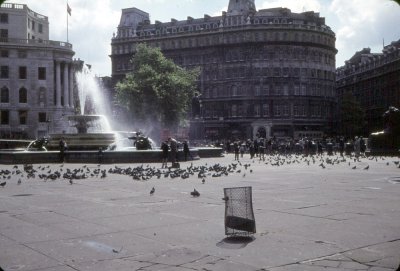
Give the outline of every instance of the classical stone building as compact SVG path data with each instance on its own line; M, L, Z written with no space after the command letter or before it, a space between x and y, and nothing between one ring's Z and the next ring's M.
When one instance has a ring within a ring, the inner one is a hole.
M143 43L161 48L162 52L176 63L187 68L199 66L202 71L198 84L201 106L200 116L192 116L191 125L191 138L207 138L211 139L228 138L250 138L260 135L266 137L309 136L319 136L323 133L330 133L335 122L337 102L335 91L335 34L325 23L324 19L314 12L292 13L288 8L279 8L256 10L254 0L229 0L228 12L223 12L221 16L212 17L208 15L197 19L190 17L182 21L173 19L169 22L160 22L150 23L149 14L135 8L123 9L118 31L112 39L112 75L114 82L122 79L132 68L130 60L138 44Z
M360 103L366 114L366 126L363 133L366 135L383 129L383 122L382 115L390 106L394 106L400 109L400 39L384 47L381 53L371 53L370 48L365 48L360 51L355 53L353 57L346 61L345 66L337 68L337 89L340 100L344 93L351 92Z
M49 40L49 24L48 17L39 14L31 10L25 5L5 3L0 6L0 90L1 94L0 105L0 138L36 138L45 136L49 133L59 133L65 130L66 116L74 113L73 102L73 79L72 58L74 54L70 43Z

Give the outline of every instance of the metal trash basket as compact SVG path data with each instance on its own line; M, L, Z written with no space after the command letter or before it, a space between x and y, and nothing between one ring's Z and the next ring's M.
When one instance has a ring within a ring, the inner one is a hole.
M234 188L224 188L225 210L225 235L247 235L251 233L256 233L256 227L255 220L252 203L252 187L238 187Z

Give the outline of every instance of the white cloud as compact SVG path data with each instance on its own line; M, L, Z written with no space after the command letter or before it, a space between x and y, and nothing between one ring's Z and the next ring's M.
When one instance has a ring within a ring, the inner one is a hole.
M380 52L382 49L382 40L384 39L388 42L400 39L400 29L396 26L400 25L400 19L399 15L400 7L395 3L391 1L373 0L333 0L328 10L336 17L338 22L336 31L337 37L337 48L339 52L337 59L337 66L343 65L345 60L349 59L355 52L367 47L370 47L375 52Z

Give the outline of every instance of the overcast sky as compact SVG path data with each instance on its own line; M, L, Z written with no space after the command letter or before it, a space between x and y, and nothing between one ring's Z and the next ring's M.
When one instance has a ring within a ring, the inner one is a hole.
M229 0L68 0L73 15L69 17L69 42L73 44L73 48L75 52L75 58L79 58L92 65L93 71L100 76L107 76L111 74L110 48L111 38L118 25L122 9L132 7L138 8L149 13L152 23L156 20L167 22L172 18L183 21L188 16L201 19L206 13L212 16L218 15L227 10ZM336 65L340 66L356 52L368 46L374 52L381 52L384 39L385 45L400 39L400 6L389 0L256 0L256 8L287 7L294 12L311 11L320 12L321 16L326 18L326 23L336 33L338 53L336 57ZM50 27L50 39L63 41L67 41L67 23L66 0L7 0L8 3L14 3L27 4L30 9L36 12L49 17Z

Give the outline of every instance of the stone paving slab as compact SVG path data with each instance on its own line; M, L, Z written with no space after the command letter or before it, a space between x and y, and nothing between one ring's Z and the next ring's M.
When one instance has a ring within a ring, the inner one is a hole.
M142 181L133 180L130 176L108 173L108 169L118 167L136 167L141 165L85 165L71 164L46 166L42 172L80 168L88 172L98 169L107 169L106 178L94 177L75 181L72 185L66 179L48 180L12 174L4 188L0 188L0 267L6 270L53 271L90 270L216 270L237 270L272 271L357 270L380 271L395 270L400 262L400 185L393 181L400 176L400 168L395 164L400 158L379 157L375 159L363 158L356 160L349 158L341 162L339 157L308 158L279 156L280 166L275 165L278 157L267 157L265 161L251 160L247 155L229 176L215 177L208 173L203 184L196 174L186 179L163 177ZM246 242L226 238L224 234L224 216L223 187L252 186L257 233ZM193 166L229 165L235 162L230 154L223 158L204 159L193 162ZM0 170L16 171L13 165L0 165ZM202 195L197 198L190 197L190 193L195 187ZM181 163L182 168L190 167L191 162ZM156 188L155 194L150 197L149 192L152 187ZM334 165L326 162L327 158L336 161ZM159 163L149 165L159 168Z

